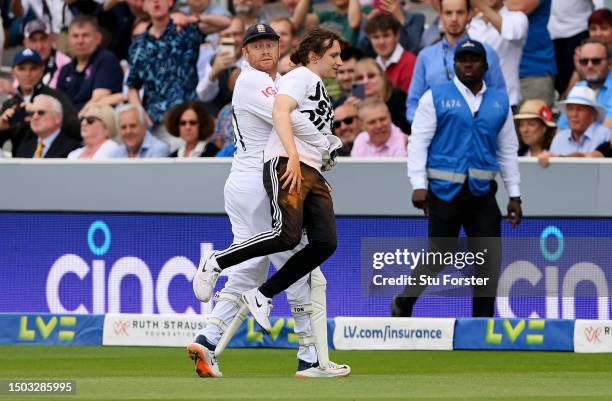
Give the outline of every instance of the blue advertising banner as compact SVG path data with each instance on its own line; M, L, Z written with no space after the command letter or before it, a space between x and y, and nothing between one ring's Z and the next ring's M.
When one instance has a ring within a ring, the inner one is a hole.
M232 348L255 348L259 347L272 348L298 348L299 342L299 336L294 331L294 322L293 318L279 318L271 320L272 329L267 336L265 334L252 317L248 317L244 322L233 337L228 346ZM335 323L333 319L328 319L328 345L330 349L334 349L333 336L335 328Z
M574 321L555 319L548 320L540 319L495 319L478 318L474 319L457 319L455 326L454 341L454 349L493 350L529 350L552 351L573 351Z
M102 339L104 319L103 315L67 315L45 314L16 314L0 313L0 344L39 345L82 345L95 346L102 345Z
M207 314L212 305L199 303L193 295L190 280L195 272L202 250L226 248L233 241L228 216L204 215L172 215L96 213L0 213L0 312L69 314L140 313L167 314ZM497 316L508 318L527 317L575 319L610 319L610 282L612 267L611 247L606 245L612 237L612 219L542 219L528 218L515 230L503 223L503 238L530 238L536 246L526 248L508 247L504 251L502 266L504 297L497 299ZM395 217L337 217L338 251L321 267L327 279L328 317L345 316L389 316L392 293L371 297L362 289L362 240L367 239L376 247L376 238L381 242L380 251L386 251L387 238L413 238L427 236L427 221L423 218ZM413 317L471 317L471 297L429 296L427 291L416 304ZM274 301L273 316L279 317L291 315L285 297L282 293ZM599 238L604 242L596 243L587 238ZM525 289L534 290L530 296L525 296ZM218 288L227 280L221 277ZM401 293L402 286L398 286L395 293Z

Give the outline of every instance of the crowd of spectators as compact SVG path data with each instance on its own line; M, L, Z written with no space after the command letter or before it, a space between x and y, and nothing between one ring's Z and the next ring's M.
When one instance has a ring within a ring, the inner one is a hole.
M610 157L612 120L612 0L120 0L6 0L2 9L2 47L13 62L3 70L11 75L0 79L0 157L91 159L161 157L232 157L234 150L231 101L234 85L243 65L242 38L249 25L268 22L280 36L280 74L295 68L289 57L307 30L318 25L337 31L344 39L338 78L324 81L335 108L333 129L344 145L338 152L340 156L369 157L406 157L410 142L411 124L421 96L432 86L454 79L454 49L470 37L485 44L488 65L484 84L507 91L515 118L516 130L521 144L520 156L538 157L541 166L548 166L551 157Z

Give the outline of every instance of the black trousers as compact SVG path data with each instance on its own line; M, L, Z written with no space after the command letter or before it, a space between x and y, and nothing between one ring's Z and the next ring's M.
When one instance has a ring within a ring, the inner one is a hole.
M495 198L497 186L493 180L490 191L486 196L478 197L470 192L466 183L456 197L450 203L437 197L430 190L429 195L429 218L428 222L429 238L429 251L455 252L461 227L463 228L468 238L468 248L473 252L487 249L485 264L474 268L474 273L476 277L488 278L486 285L473 287L473 304L472 311L474 317L492 317L494 313L494 306L501 262L501 213ZM398 300L403 308L411 314L412 308L421 294L426 289L426 285L408 285ZM418 265L411 275L418 278L422 275L434 277L442 271L445 266L437 265Z
M288 188L282 189L280 179L286 169L288 158L280 157L266 162L264 166L263 182L271 202L272 230L261 233L239 244L234 244L227 249L216 254L216 261L222 269L235 265L255 257L268 255L293 249L301 242L303 229L307 231L308 243L304 248L297 252L271 277L259 288L262 294L270 298L283 291L329 258L336 250L336 224L331 195L331 187L317 170L300 162L303 179L301 194L289 194Z
M568 38L555 39L553 42L555 52L555 56L558 72L555 81L555 88L561 95L565 90L575 69L573 58L576 47L579 46L582 41L588 37L588 31L585 31Z

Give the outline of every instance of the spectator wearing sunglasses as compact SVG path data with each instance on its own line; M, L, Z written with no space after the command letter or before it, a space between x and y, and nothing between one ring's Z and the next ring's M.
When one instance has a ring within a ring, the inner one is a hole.
M345 103L334 109L333 134L341 139L343 146L337 150L337 156L350 156L355 138L360 131L357 109L355 105L350 103Z
M174 107L168 114L165 122L168 132L172 135L180 138L183 142L178 149L169 155L169 157L189 158L200 157L214 157L220 149L210 141L214 128L214 121L204 105L199 102L189 100Z
M114 111L109 105L87 105L80 113L81 132L84 146L73 151L68 155L68 159L90 159L95 160L110 159L110 155L119 146L113 139L116 135L116 127L114 119Z
M597 103L605 109L606 113L604 125L612 129L612 76L610 72L611 65L607 45L599 40L590 38L584 41L577 53L576 61L576 70L581 80L576 83L575 87L590 87L596 94ZM567 119L567 115L563 113L558 122L559 129L565 129L569 127Z
M3 103L0 113L0 147L8 140L11 140L13 153L17 150L22 141L33 136L26 118L26 105L31 102L39 95L44 94L54 97L62 104L63 116L63 131L70 137L77 142L81 141L76 111L66 95L44 84L43 76L44 72L44 65L39 54L35 50L26 48L15 55L11 72L13 78L17 84L17 92Z
M70 152L79 147L79 143L73 140L65 134L62 128L63 111L61 103L53 97L46 95L39 95L34 99L33 103L27 105L26 110L29 115L31 131L35 134L22 142L14 157L25 158L66 158Z

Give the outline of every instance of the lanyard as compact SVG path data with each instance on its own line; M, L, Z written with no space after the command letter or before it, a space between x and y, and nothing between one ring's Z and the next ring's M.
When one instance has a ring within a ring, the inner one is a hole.
M444 68L446 75L448 81L452 81L452 75L453 75L451 71L449 71L447 60L448 51L448 47L449 46L444 43L442 43L443 49L443 60Z

